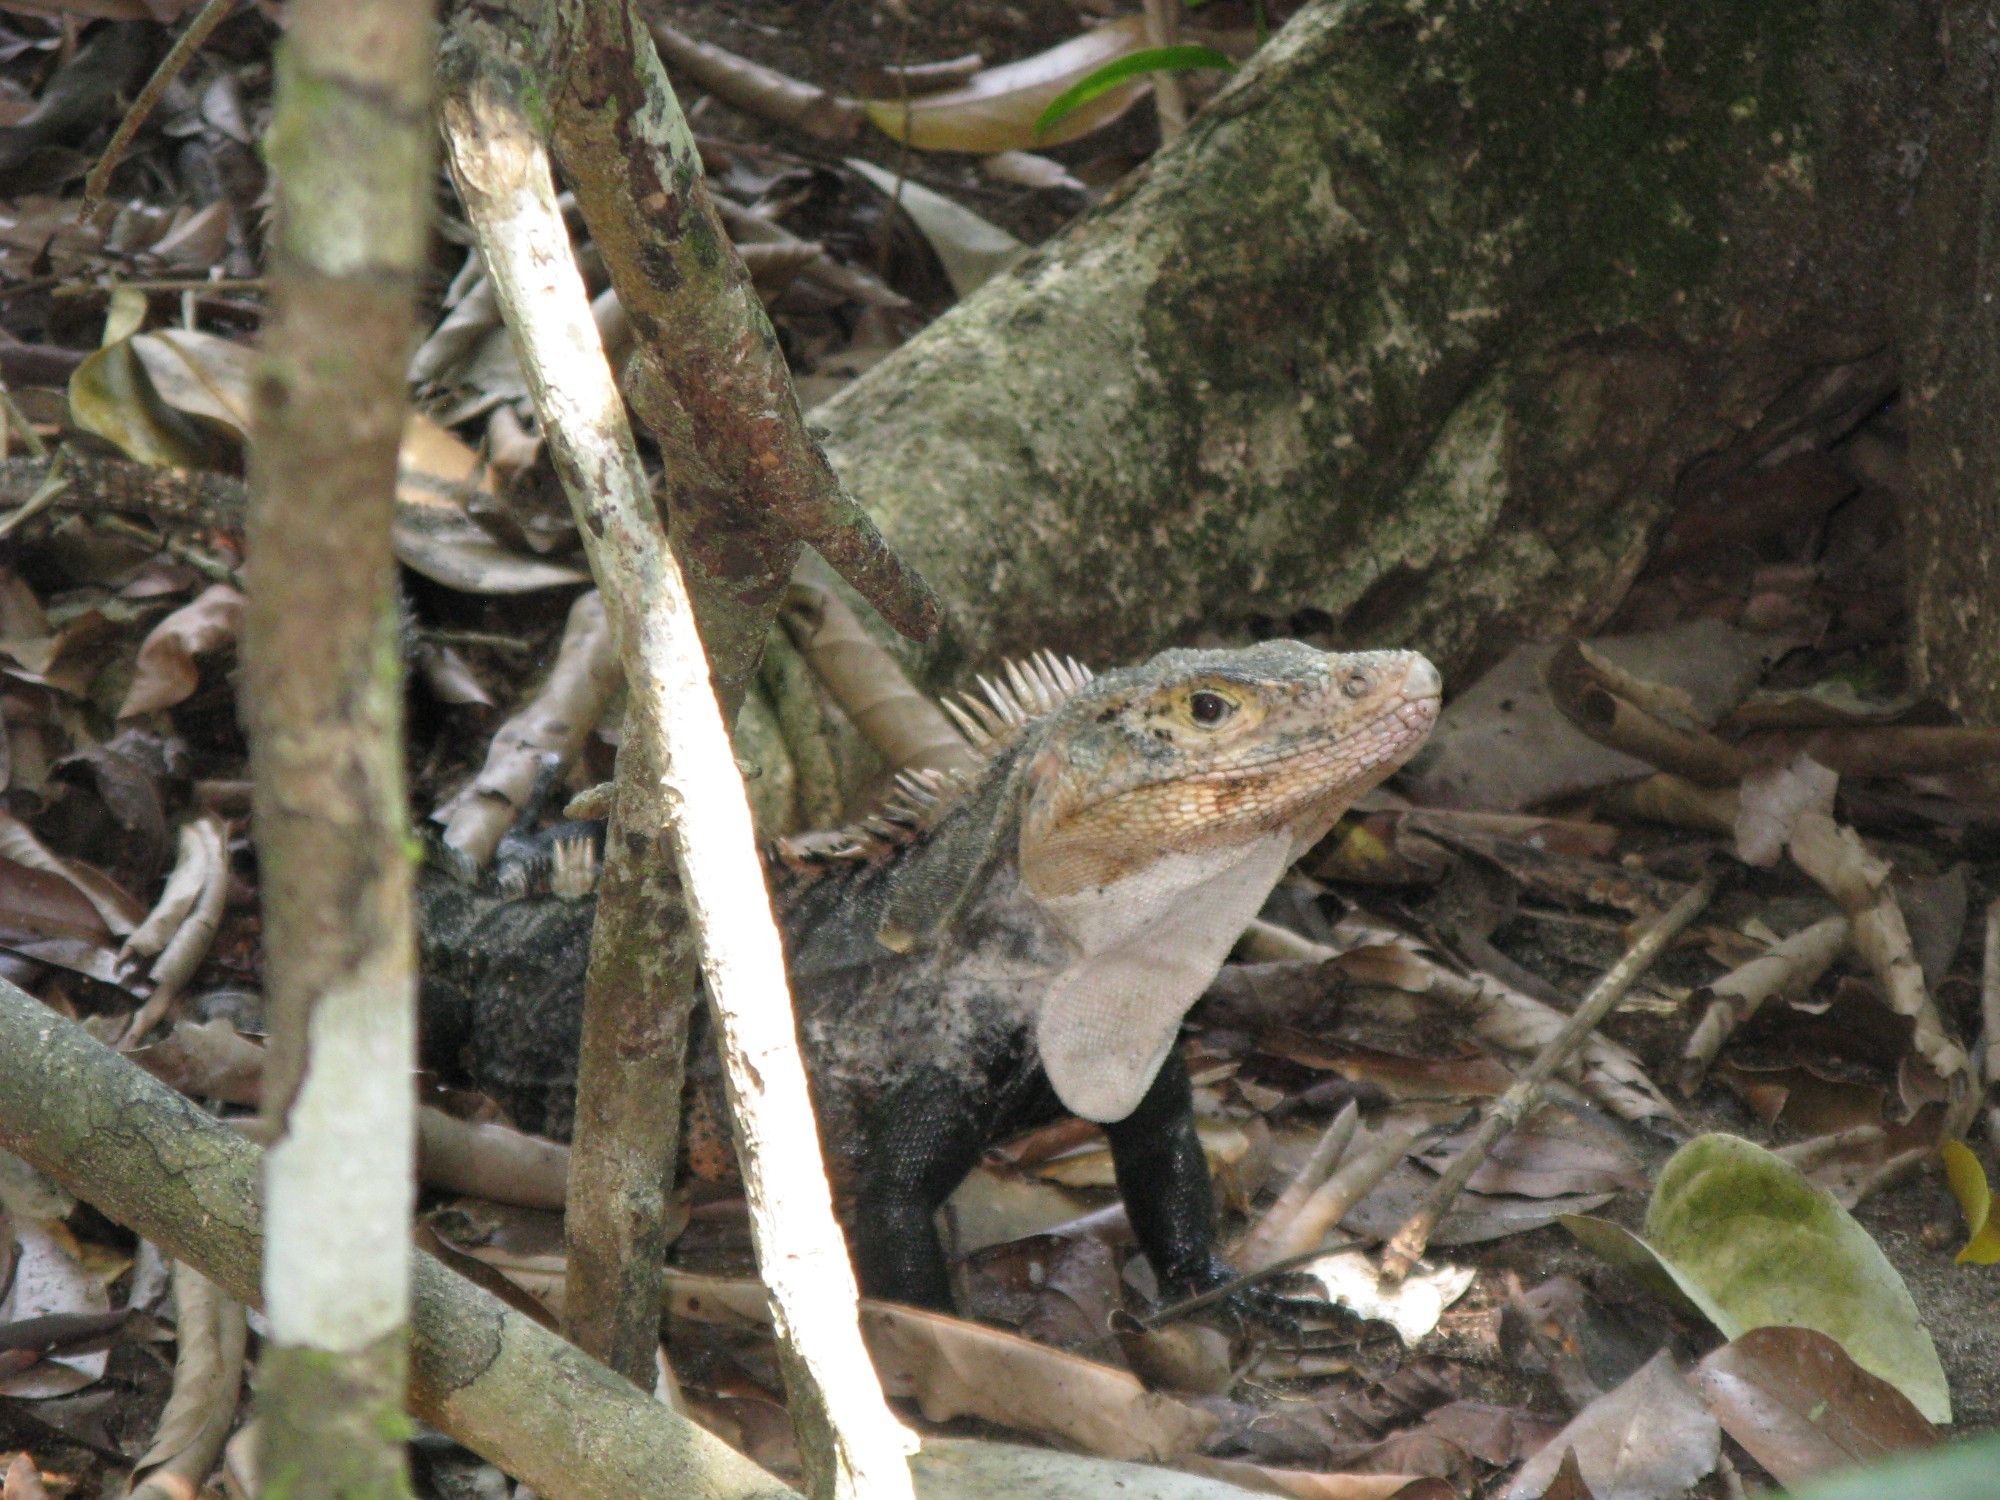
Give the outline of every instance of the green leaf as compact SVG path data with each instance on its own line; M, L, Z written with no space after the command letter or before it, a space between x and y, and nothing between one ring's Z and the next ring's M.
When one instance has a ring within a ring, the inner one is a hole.
M1205 45L1180 45L1170 47L1141 49L1114 60L1076 82L1051 101L1036 122L1036 136L1044 135L1067 114L1132 78L1159 71L1203 69L1233 71L1235 65L1224 53Z
M1646 1239L1618 1244L1617 1251L1645 1250L1711 1322L1732 1340L1757 1327L1784 1326L1816 1329L1839 1342L1854 1362L1897 1387L1931 1421L1950 1422L1950 1398L1944 1372L1909 1292L1874 1240L1837 1202L1786 1161L1749 1141L1712 1133L1688 1142L1663 1167L1646 1217ZM1578 1236L1595 1249L1611 1238L1594 1231Z

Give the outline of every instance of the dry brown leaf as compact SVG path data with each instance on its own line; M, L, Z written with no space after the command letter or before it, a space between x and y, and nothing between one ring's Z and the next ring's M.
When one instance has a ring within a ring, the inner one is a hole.
M1691 1374L1694 1383L1731 1437L1744 1446L1781 1484L1789 1488L1818 1475L1938 1442L1938 1431L1899 1389L1858 1366L1835 1340L1816 1330L1796 1327L1757 1327L1704 1358Z
M1573 1450L1581 1476L1600 1500L1660 1500L1680 1494L1713 1469L1720 1451L1720 1427L1676 1369L1670 1352L1663 1350L1621 1385L1584 1408L1546 1447L1528 1460L1506 1492L1508 1500L1528 1500L1550 1489L1565 1455Z
M234 643L242 627L245 597L230 586L218 583L158 622L139 648L134 674L118 713L120 720L170 707L190 697L200 680L195 658Z
M48 1500L48 1493L42 1482L38 1468L28 1452L24 1450L15 1455L0 1478L0 1500Z
M1176 1466L1193 1473L1224 1480L1256 1492L1293 1497L1297 1500L1429 1500L1453 1495L1450 1485L1428 1477L1404 1474L1328 1473L1281 1468L1240 1460L1192 1457L1179 1460Z
M863 1301L861 1326L887 1395L915 1398L928 1421L970 1416L1038 1434L1099 1456L1158 1463L1194 1452L1218 1423L1212 1415L1146 1390L1134 1375L1011 1334L937 1313L893 1304Z
M220 1457L232 1426L241 1389L247 1337L244 1307L184 1263L174 1267L177 1348L173 1386L149 1449L137 1463L131 1500L192 1500Z
M968 152L984 155L1013 150L1037 149L1076 140L1119 117L1152 87L1144 76L1119 85L1067 114L1043 136L1035 128L1044 109L1067 88L1107 64L1150 45L1145 16L1134 15L1105 23L1036 56L981 71L962 87L917 99L864 101L868 118L886 134L923 150Z

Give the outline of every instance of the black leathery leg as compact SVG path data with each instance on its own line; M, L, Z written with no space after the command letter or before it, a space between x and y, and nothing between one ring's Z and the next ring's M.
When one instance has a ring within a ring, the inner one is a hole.
M1176 1050L1167 1057L1144 1097L1129 1116L1104 1126L1111 1148L1116 1178L1132 1229L1163 1288L1197 1293L1230 1278L1232 1271L1214 1252L1216 1212L1207 1162L1195 1125L1191 1084L1184 1060Z
M977 1163L993 1128L993 1111L971 1094L963 1077L927 1071L904 1081L886 1098L861 1163L851 1241L859 1281L864 1295L951 1312L953 1305L950 1279L933 1216Z

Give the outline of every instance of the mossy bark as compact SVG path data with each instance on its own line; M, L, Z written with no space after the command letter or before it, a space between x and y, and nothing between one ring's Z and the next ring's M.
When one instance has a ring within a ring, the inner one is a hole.
M1616 605L1694 459L1715 456L1706 473L1756 459L1758 416L1805 373L1876 354L1889 340L1882 289L1906 184L1898 151L1934 45L1925 6L1893 0L1744 0L1726 5L1568 0L1325 0L1304 10L1153 165L1083 221L814 413L842 476L945 599L958 652L977 666L1042 644L1106 662L1215 630L1325 631L1352 642L1418 646L1457 670L1518 638L1589 626Z

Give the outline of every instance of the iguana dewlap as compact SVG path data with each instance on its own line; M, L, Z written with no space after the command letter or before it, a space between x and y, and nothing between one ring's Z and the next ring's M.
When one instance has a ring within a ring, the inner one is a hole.
M1291 641L1233 649L1172 651L1100 677L1046 659L976 706L985 765L960 785L932 785L899 817L830 847L824 838L779 845L773 877L810 1081L829 1163L854 1197L849 1230L864 1288L873 1295L948 1307L951 1290L931 1217L993 1141L1059 1104L1105 1126L1133 1230L1165 1284L1201 1287L1228 1273L1213 1254L1213 1204L1186 1072L1174 1047L1181 1021L1293 858L1322 837L1354 798L1389 775L1422 744L1439 710L1439 674L1416 652L1325 653ZM480 897L431 891L426 897L426 1012L463 1041L474 1079L518 1107L523 1073L538 1073L545 1094L572 1084L590 903L512 902L546 973L534 984Z

